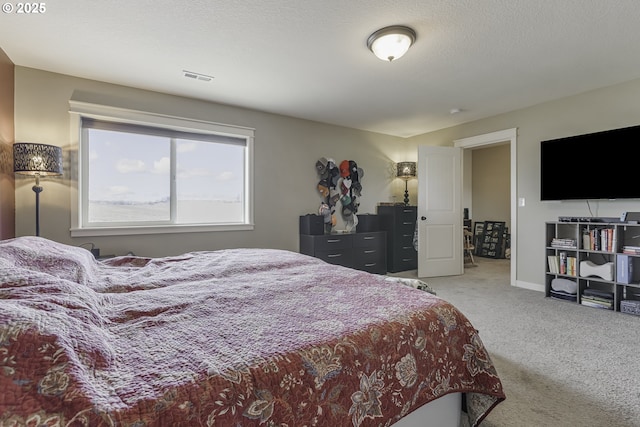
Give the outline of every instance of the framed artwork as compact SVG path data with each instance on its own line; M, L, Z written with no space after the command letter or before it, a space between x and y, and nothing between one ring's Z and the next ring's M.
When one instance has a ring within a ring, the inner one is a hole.
M506 225L504 221L485 221L483 229L482 237L480 241L480 251L478 255L491 258L504 258L504 242Z

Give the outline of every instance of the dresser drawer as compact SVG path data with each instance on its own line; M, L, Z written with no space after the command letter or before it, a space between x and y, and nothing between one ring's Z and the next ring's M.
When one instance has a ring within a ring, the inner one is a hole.
M378 232L374 233L363 233L362 235L354 234L354 268L377 274L385 274L387 269L386 252L386 232Z
M413 243L413 235L410 235L412 236L402 238L397 240L396 241L394 250L399 251L409 251L415 255L415 249Z
M346 234L342 235L330 235L314 236L314 246L316 251L320 251L342 249L348 248L352 247L352 235Z
M399 241L403 241L407 240L412 241L414 236L415 230L415 223L411 223L413 224L405 225L401 225L396 228L396 240Z
M342 248L344 249L324 250L319 250L315 252L315 257L332 264L340 265L350 267L353 263L353 254L352 249L348 248Z
M353 250L355 262L378 262L382 260L386 257L386 252L384 248L357 248Z
M417 207L405 207L403 208L399 208L397 212L396 220L398 223L398 225L415 224L417 217Z
M386 261L383 259L375 261L354 261L353 268L375 274L386 274L387 271L386 266Z
M383 248L386 238L386 232L370 232L368 233L358 233L353 235L353 247L358 248L369 248L373 247L378 248Z
M383 231L348 234L314 235L306 235L300 234L300 253L316 257L326 262L378 274L385 274L388 261L386 257L386 241L387 233Z
M393 266L388 268L390 272L397 272L417 269L417 260L415 257L413 258L406 257L408 258L398 258L393 261Z
M401 246L394 249L393 253L394 261L409 260L417 260L417 253L412 244L407 246Z
M391 265L389 269L394 272L399 271L411 270L417 268L417 253L414 248L413 245L397 247L393 252L392 257Z

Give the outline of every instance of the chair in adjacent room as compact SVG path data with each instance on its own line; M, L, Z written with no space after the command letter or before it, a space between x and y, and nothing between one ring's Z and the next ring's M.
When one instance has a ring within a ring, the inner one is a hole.
M475 249L473 242L473 235L471 231L466 228L464 228L463 232L464 236L463 249L463 254L466 264L466 259L469 258L470 264L474 266L476 265L473 257L473 253Z

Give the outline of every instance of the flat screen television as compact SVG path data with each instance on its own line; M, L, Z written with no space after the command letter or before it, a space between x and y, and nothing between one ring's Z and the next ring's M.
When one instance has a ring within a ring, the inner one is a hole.
M541 141L541 201L570 200L611 199L640 199L640 157L634 149L640 147L640 126L630 127L551 140Z

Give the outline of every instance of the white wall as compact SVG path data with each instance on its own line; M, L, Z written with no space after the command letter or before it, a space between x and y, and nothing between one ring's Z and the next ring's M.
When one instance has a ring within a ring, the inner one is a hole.
M374 213L378 201L402 200L404 188L401 181L395 182L390 174L390 163L404 160L415 160L415 155L407 152L405 141L399 138L206 102L93 81L16 66L15 85L15 140L46 143L63 146L66 172L70 161L75 161L76 147L70 147L71 136L68 102L75 90L85 100L97 103L255 128L255 229L251 231L174 234L168 235L70 238L70 191L78 185L68 177L42 179L44 190L41 194L41 236L75 245L94 241L103 254L123 254L130 251L140 255L161 256L196 250L210 250L235 247L265 247L298 250L298 216L317 212L320 201L316 188L318 180L315 170L315 162L320 156L333 157L338 161L345 159L355 160L365 173L359 213ZM16 177L16 236L34 234L35 224L33 183L32 179Z

